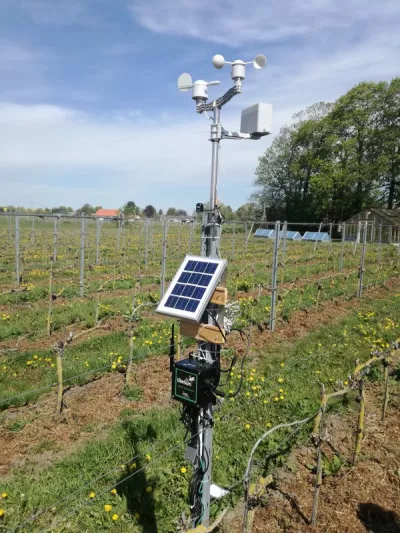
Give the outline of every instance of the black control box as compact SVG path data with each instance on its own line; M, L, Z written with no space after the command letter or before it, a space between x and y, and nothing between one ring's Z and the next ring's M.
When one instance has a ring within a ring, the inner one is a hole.
M172 397L177 400L189 405L201 407L209 403L216 404L216 397L213 393L219 382L219 372L216 364L211 364L201 360L193 359L185 359L175 363L172 375Z

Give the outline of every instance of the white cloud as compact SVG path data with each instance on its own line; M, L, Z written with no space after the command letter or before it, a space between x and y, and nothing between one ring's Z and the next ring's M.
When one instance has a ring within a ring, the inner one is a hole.
M305 36L314 33L319 33L323 37L325 31L336 31L339 37L341 30L384 18L388 20L399 11L397 0L388 0L383 4L374 0L367 2L363 0L314 0L303 2L296 0L269 0L265 3L258 0L249 0L245 2L224 0L177 0L170 2L163 0L135 0L130 3L130 10L135 19L146 28L157 33L175 34L214 42L236 47L256 42L274 42L289 38ZM335 46L335 40L330 45Z
M2 184L2 196L7 202L28 203L27 197L42 205L49 196L54 197L53 203L61 203L55 198L63 198L62 203L78 203L88 191L97 199L96 203L110 203L120 205L133 190L143 203L153 200L158 206L165 207L173 203L172 194L176 204L189 209L195 202L195 198L188 197L188 193L193 194L196 189L202 191L199 200L205 200L209 187L210 159L211 146L208 140L208 123L204 118L193 114L191 120L182 120L176 117L174 122L163 120L150 124L140 114L139 110L127 111L125 117L110 115L96 116L57 106L43 105L19 105L0 102L0 142L2 153L0 160L0 180ZM241 143L240 147L233 142L223 145L223 160L224 171L221 176L225 190L235 185L248 188L251 184L257 159L265 147L264 143ZM242 196L236 202L245 201Z

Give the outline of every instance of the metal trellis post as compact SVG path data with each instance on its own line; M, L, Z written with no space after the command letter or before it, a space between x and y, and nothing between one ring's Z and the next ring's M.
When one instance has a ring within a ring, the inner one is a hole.
M283 224L283 228L282 232L283 236L282 253L282 265L285 261L285 258L287 246L287 222L286 220Z
M100 237L101 225L101 221L102 220L98 219L96 221L96 265L99 265L100 259Z
M53 261L56 261L57 259L57 254L58 234L58 220L56 216L54 219L54 229L53 248Z
M271 296L270 321L270 330L274 331L275 327L276 315L277 286L278 263L279 245L280 221L276 221L275 226L274 246L273 253L272 273Z
M20 248L19 250L20 240L19 221L19 217L18 214L15 218L15 254L16 276L16 283L18 287L20 284Z
M361 298L363 289L363 280L365 269L365 256L366 250L367 228L367 224L366 221L363 225L362 232L362 243L361 258L359 270L359 279L358 294L358 298Z
M165 291L165 276L166 270L167 248L167 242L168 222L165 216L163 222L163 233L162 256L162 263L161 282L161 286L160 295L161 299L164 295Z
M315 241L314 246L314 255L316 252L318 241L318 237ZM319 225L318 233L322 233L321 232L323 226L323 224L322 221Z
M80 248L80 296L83 297L84 295L84 273L85 251L85 218L81 218L81 225Z
M341 273L343 271L344 253L344 247L346 232L346 223L343 223L342 226L341 244L340 261L340 266L339 268Z

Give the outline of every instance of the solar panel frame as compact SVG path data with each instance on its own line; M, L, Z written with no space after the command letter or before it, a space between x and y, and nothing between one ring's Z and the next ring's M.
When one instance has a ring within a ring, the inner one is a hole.
M208 303L218 284L227 266L227 261L224 259L199 256L187 255L184 259L164 295L158 305L156 312L165 315L175 318L181 318L193 322L200 322ZM174 299L169 302L178 307L171 307L166 305L170 297ZM192 310L196 301L199 302L196 309ZM197 266L199 262L208 264L205 268L202 264ZM185 269L191 268L191 272ZM196 283L190 285L191 281ZM182 309L177 308L186 306Z

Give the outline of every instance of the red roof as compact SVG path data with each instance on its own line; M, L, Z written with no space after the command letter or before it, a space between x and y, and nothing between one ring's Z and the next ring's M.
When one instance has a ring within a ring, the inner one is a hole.
M99 209L95 214L95 216L106 217L115 217L119 215L119 210L117 209Z

